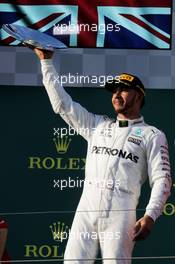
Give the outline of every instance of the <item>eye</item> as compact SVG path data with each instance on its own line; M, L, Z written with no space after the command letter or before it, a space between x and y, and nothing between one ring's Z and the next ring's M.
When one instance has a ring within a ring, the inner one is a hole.
M113 89L113 94L117 93L118 92L119 93L124 92L128 93L131 92L131 89L127 87L123 86L125 87L119 87L114 90Z
M125 87L123 88L121 88L121 92L130 92L130 89L129 89Z

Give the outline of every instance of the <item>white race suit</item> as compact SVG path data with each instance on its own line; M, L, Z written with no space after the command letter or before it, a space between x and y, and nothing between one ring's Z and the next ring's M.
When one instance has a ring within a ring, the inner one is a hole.
M51 102L54 112L60 115L69 125L77 130L86 139L88 144L86 161L85 176L85 181L83 191L75 216L72 226L71 233L67 245L64 258L66 263L80 264L85 263L94 263L94 259L97 255L99 247L103 258L103 263L129 264L134 244L132 235L136 220L136 209L142 185L148 176L151 189L151 194L149 202L146 208L146 213L155 221L162 212L165 203L170 193L171 184L169 158L167 142L166 138L163 132L152 126L147 125L141 117L135 120L130 120L124 121L118 119L114 120L106 116L93 114L89 112L79 104L73 101L58 81L58 76L51 59L46 60L41 60L43 77L43 82Z

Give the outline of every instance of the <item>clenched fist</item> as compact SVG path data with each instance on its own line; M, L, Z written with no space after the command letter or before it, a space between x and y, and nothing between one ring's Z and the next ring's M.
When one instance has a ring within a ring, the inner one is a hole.
M146 215L140 219L136 222L136 224L134 228L133 234L134 238L133 239L134 241L143 240L147 238L151 231L153 227L154 222L152 218L150 216Z

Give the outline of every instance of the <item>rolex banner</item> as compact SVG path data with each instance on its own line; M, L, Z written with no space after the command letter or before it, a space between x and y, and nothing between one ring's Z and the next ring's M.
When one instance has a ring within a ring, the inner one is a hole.
M139 1L135 0L114 0L106 1L84 0L80 1L48 0L43 1L25 0L12 1L4 0L0 0L0 27L1 43L4 45L17 45L20 43L14 40L14 38L10 36L1 28L3 24L12 24L24 26L39 30L55 37L62 41L69 47L90 48L97 48L152 49L170 49L171 44L172 0L162 0L160 1L146 0Z
M86 149L86 142L57 115L52 111L51 106L43 87L11 87L6 86L1 88L0 106L1 118L1 196L1 217L7 221L9 226L7 249L11 259L17 263L23 263L27 262L34 263L54 263L63 263L63 256L76 208L81 195L84 180ZM153 232L147 240L136 243L133 255L134 259L132 263L137 264L163 264L174 264L174 260L169 259L152 259L157 256L174 256L174 246L175 238L174 234L175 204L174 188L172 194L167 202L163 214L156 223ZM146 122L154 125L165 131L169 142L172 169L174 173L174 123L168 114L173 112L172 106L174 102L175 90L148 90L145 107L143 112ZM75 101L81 102L89 111L101 114L106 114L114 117L110 95L103 90L94 88L93 90L77 88L67 89ZM137 213L140 218L144 213L144 209L148 202L150 189L148 181L143 188L140 202ZM139 257L148 257L147 262ZM104 104L96 104L97 99ZM103 263L99 259L96 263Z

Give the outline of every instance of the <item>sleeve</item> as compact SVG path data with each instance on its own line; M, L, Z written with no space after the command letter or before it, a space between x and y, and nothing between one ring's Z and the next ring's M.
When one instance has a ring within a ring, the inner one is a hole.
M59 81L59 77L56 71L51 59L44 59L46 60L41 60L41 66L43 77L43 83L45 87L51 103L53 109L55 113L60 114L60 115L66 123L72 127L81 135L87 140L88 140L91 131L95 128L102 118L102 116L94 114L89 112L79 104L73 101L71 97L64 89L61 85Z
M149 215L154 221L160 216L162 212L167 199L170 195L170 193L172 182L171 177L169 157L168 146L166 138L164 134L164 133L159 131L158 133L155 133L149 142L147 148L148 175L151 188L152 188L149 202L146 208L146 215Z

